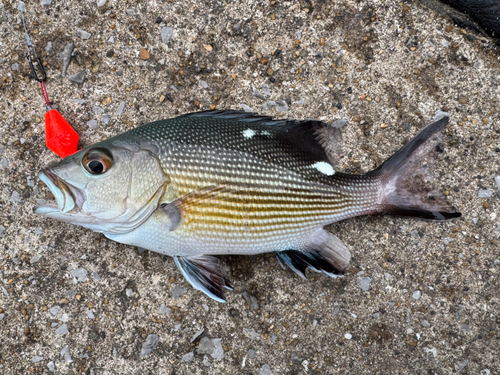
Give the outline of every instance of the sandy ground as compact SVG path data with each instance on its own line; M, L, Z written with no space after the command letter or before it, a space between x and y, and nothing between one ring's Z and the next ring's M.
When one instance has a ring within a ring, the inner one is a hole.
M241 109L242 103L258 113L294 119L348 120L343 130L346 151L336 169L357 173L375 168L433 119L438 109L452 114L437 166L438 186L464 215L456 222L439 224L394 217L363 217L336 223L329 228L347 244L353 255L350 271L342 280L311 273L307 282L280 268L274 255L222 258L235 287L226 304L218 304L194 289L184 280L171 259L116 243L88 230L35 216L31 211L38 201L49 198L48 189L36 179L37 171L59 158L44 147L44 107L37 82L28 79L29 69L24 60L25 42L16 1L1 1L0 10L0 373L124 374L500 374L500 294L499 287L500 187L494 177L500 176L499 53L491 39L458 27L418 2L408 1L178 1L26 1L28 29L49 77L47 84L51 100L80 134L82 147L144 123L202 109ZM70 42L75 44L66 77L62 77L61 51ZM270 87L266 100L278 103L278 108L252 94L255 87L263 96ZM85 71L84 83L71 82L67 77Z

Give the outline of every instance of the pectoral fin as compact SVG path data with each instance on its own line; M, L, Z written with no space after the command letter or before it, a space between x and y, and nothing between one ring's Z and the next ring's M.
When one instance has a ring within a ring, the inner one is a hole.
M347 270L351 256L349 251L339 238L323 229L321 229L309 236L309 244L304 249L298 250L289 250L276 253L277 258L282 266L287 265L298 275L302 278L307 279L304 271L308 268L316 272L322 272L331 277L339 277Z
M183 257L174 257L174 261L187 281L196 289L200 290L208 296L219 302L226 302L224 296L224 288L231 290L233 289L223 271L219 260L214 257L206 255L199 255L201 256Z

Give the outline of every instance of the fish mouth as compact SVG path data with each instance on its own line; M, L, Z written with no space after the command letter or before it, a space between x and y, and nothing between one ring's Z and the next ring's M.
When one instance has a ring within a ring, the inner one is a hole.
M55 198L55 202L50 202L44 205L39 206L35 208L34 212L45 217L57 212L65 214L75 214L81 211L82 206L85 200L85 196L81 190L64 181L48 169L44 169L38 173L38 178L46 184Z

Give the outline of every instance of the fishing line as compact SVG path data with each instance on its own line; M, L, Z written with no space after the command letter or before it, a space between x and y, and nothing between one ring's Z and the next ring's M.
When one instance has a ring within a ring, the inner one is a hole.
M45 115L45 124L46 144L49 149L58 155L63 158L76 152L78 148L78 144L79 136L71 126L57 110L51 108L48 94L45 82L47 78L43 65L37 55L28 32L24 15L25 10L20 9L22 21L24 28L27 47L28 51L25 55L26 60L30 67L31 73L31 77L40 83L41 92L46 105L47 111Z

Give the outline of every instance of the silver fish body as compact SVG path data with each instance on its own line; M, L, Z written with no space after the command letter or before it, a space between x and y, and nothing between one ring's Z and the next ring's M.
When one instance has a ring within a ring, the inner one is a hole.
M57 203L36 208L38 214L86 227L104 234L112 240L172 256L183 274L192 285L218 301L224 301L223 287L231 287L214 255L227 254L248 255L275 251L278 259L304 278L306 267L333 276L346 272L351 255L347 248L337 237L323 229L325 225L354 216L376 213L390 213L432 220L448 220L461 215L445 202L422 203L422 196L409 191L407 172L423 161L436 143L447 122L447 117L430 125L394 156L376 170L363 175L351 175L335 172L324 146L326 125L316 121L296 121L276 120L233 111L211 111L195 113L148 124L86 148L41 172L39 176L53 192Z

